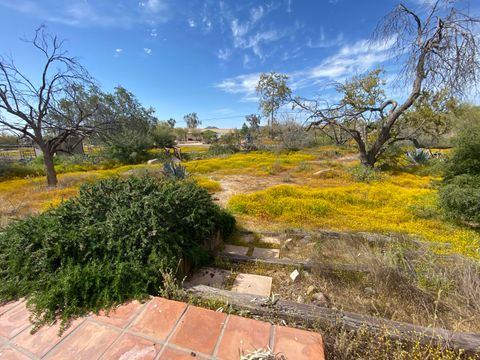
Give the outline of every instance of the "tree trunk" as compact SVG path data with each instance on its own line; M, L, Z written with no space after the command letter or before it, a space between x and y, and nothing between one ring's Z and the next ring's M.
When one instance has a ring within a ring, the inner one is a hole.
M48 150L50 149L42 149L43 153L45 169L46 174L47 178L47 182L48 186L54 187L56 186L58 181L57 178L57 174L54 165L53 154Z

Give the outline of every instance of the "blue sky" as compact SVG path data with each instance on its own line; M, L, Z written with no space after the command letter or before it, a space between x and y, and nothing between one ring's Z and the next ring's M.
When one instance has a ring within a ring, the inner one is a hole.
M67 39L66 46L71 54L77 56L106 91L112 91L115 86L122 85L135 94L145 106L153 106L159 119L176 118L178 125L183 125L183 115L196 111L205 126L229 127L242 125L245 114L258 112L258 105L254 89L259 73L273 71L289 73L295 94L310 96L317 94L326 83L364 72L372 67L383 66L392 75L398 68L388 53L389 43L369 45L367 41L379 19L396 5L397 1L321 0L235 1L203 0L194 1L166 0L14 0L0 0L0 52L13 55L18 65L30 74L38 74L38 55L26 44L20 41L20 37L30 37L37 26L46 24L50 32ZM420 0L405 2L415 8L422 6Z

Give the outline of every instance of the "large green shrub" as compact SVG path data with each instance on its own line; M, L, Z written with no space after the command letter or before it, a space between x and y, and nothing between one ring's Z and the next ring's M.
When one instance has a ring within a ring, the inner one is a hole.
M208 255L202 244L219 230L226 236L233 230L234 219L215 204L206 190L191 181L160 181L152 177L111 178L82 187L78 196L40 215L11 224L0 235L0 301L26 296L39 324L48 322L58 316L64 321L72 316L81 315L91 310L96 311L133 298L143 298L150 294L158 294L163 284L162 274L176 269L180 260L184 259L195 265L204 261Z
M440 204L448 216L454 219L466 222L480 224L480 122L478 121L470 124L457 136L454 142L456 146L453 153L446 166L445 178L440 189Z
M447 213L447 215L455 219L480 224L480 175L471 175L466 174L462 175L456 176L442 185L439 192L440 200L440 204Z

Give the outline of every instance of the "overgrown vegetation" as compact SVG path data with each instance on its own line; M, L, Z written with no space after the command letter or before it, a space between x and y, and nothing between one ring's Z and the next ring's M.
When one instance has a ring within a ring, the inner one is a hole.
M233 230L234 218L213 203L207 191L191 181L159 181L152 176L123 179L116 177L99 181L93 184L81 186L79 197L68 200L38 216L31 217L11 224L0 234L0 271L2 279L0 286L0 299L7 300L26 296L38 324L48 323L59 316L64 322L71 317L102 309L133 298L139 298L158 294L163 285L162 272L177 268L181 261L198 266L209 256L203 244L219 230L226 236Z
M456 146L452 156L448 162L444 182L440 192L440 203L450 217L454 219L478 225L480 224L480 122L477 117L459 134L455 142Z

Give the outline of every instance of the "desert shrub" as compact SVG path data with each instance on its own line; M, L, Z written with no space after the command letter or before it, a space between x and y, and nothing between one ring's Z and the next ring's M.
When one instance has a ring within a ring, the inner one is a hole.
M240 149L237 145L229 144L215 144L211 145L207 152L207 154L211 156L226 155L232 154L236 153L240 151Z
M112 135L106 140L105 151L106 157L122 164L134 164L145 160L148 158L148 154L147 150L153 146L152 139L143 132L129 129Z
M206 259L207 254L202 245L218 230L226 236L233 230L234 218L219 208L212 200L207 191L192 181L159 181L152 177L109 178L81 187L79 195L40 215L10 224L0 235L0 301L26 296L38 324L49 322L59 316L64 323L70 317L110 307L126 300L158 294L163 285L162 274L176 269L181 259L197 266Z
M424 164L428 162L430 158L430 156L428 152L423 149L415 149L415 150L407 152L406 155L408 160L413 164Z
M173 162L174 161L168 161L170 162L165 162L163 166L163 171L164 175L170 178L175 179L184 179L186 178L188 174L185 167L182 164Z
M380 180L381 178L379 171L373 168L368 167L360 165L356 166L355 166L350 169L350 173L354 181L360 182L364 182L368 183L373 181Z
M455 147L452 157L447 161L445 178L440 190L440 204L448 216L458 220L480 224L480 123L471 123L454 139Z
M441 188L439 192L440 203L442 207L447 213L447 215L455 219L480 224L480 175L473 175L463 174L455 177L444 184Z
M305 128L300 124L293 120L287 120L278 126L278 130L282 148L292 151L300 150L305 147L314 145L314 140L311 133L307 132Z
M152 139L153 143L156 147L163 148L173 148L175 145L176 136L173 130L170 126L164 124L160 124L155 127L150 132Z

